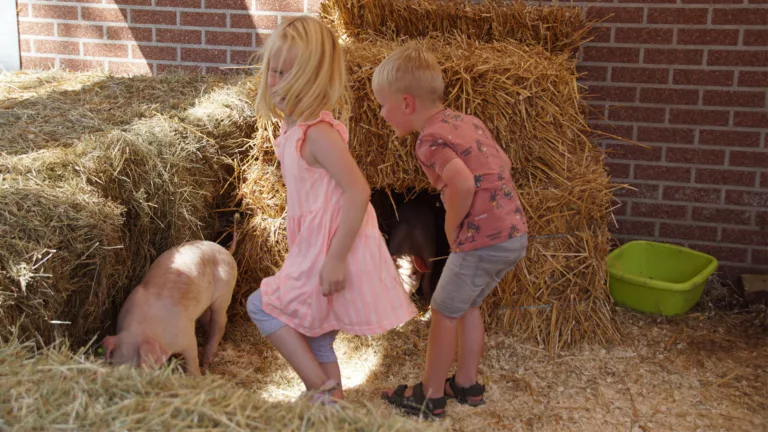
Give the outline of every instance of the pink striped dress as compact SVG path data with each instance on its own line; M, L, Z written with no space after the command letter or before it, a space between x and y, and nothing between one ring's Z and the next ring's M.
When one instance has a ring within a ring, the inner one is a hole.
M261 288L264 311L307 336L318 336L332 330L338 330L357 335L373 335L393 329L415 316L416 310L403 286L379 229L374 209L369 202L361 228L348 256L346 289L329 297L323 297L320 282L320 272L339 222L343 198L342 190L327 171L309 166L301 156L300 148L308 128L320 121L330 123L347 143L348 139L347 129L328 112L324 112L315 121L299 124L286 131L284 124L280 136L275 142L276 153L281 165L282 175L287 188L287 232L289 252L280 271L262 281Z

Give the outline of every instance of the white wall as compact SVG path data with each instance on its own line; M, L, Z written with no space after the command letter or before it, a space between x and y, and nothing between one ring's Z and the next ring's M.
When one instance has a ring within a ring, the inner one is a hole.
M11 71L16 71L20 69L19 37L18 30L18 22L16 8L16 0L0 0L0 65L4 70Z

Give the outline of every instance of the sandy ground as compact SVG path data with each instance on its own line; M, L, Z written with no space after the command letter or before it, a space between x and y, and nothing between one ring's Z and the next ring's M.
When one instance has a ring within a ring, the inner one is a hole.
M502 329L492 329L488 332L486 353L481 369L482 379L488 386L486 406L471 409L449 401L447 418L441 421L447 430L468 431L514 430L583 431L768 431L768 332L765 327L766 316L755 313L734 312L724 313L698 308L682 318L672 319L655 318L615 309L623 339L620 343L609 347L581 346L553 355L533 342L520 340ZM421 375L429 322L422 318L380 337L365 338L343 335L336 341L348 402L358 405L367 404L394 413L378 396L383 387L417 382ZM239 385L260 392L270 400L292 400L304 389L287 364L249 322L233 322L222 345L218 361L210 372L224 375Z

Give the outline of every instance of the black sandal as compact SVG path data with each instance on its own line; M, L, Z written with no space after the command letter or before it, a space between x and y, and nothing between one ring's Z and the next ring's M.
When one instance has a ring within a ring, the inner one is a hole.
M405 391L408 386L404 384L398 386L390 396L385 392L382 393L382 398L390 404L409 415L418 416L425 419L436 419L443 418L445 414L446 400L445 396L428 399L424 393L422 383L417 383L413 388L413 392L411 396L405 396ZM440 411L438 414L434 411Z
M446 398L455 398L459 404L468 405L472 407L482 406L486 403L484 399L476 400L471 400L467 398L471 398L483 397L485 390L485 386L481 384L476 383L468 387L461 387L456 384L455 377L455 373L452 377L445 379L453 395L446 394Z

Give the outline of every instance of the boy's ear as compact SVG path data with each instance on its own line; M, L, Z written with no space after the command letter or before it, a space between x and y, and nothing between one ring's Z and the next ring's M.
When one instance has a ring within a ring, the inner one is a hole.
M410 115L414 113L416 109L416 105L415 100L411 95L406 94L402 96L404 110L406 114Z

